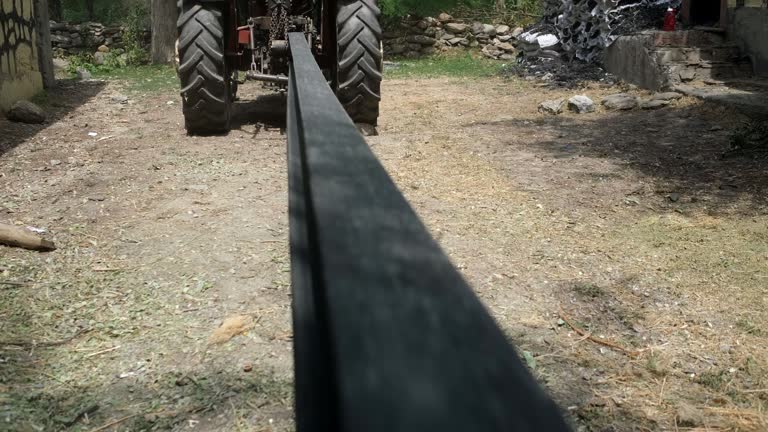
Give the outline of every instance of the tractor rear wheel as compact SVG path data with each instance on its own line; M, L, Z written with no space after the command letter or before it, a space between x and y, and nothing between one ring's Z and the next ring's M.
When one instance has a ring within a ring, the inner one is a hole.
M178 49L179 61L178 74L180 79L186 130L191 134L210 134L228 132L230 125L232 96L230 75L225 56L225 40L221 7L214 3L197 0L179 0L179 19L177 25L179 33Z
M383 55L381 47L382 29L379 21L380 13L376 0L339 0L337 14L338 67L337 71L338 83L337 97L354 122L376 126L379 115L379 105L381 97L381 90Z

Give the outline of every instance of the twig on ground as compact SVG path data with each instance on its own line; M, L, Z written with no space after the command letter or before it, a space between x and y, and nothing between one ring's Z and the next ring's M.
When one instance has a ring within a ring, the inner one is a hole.
M86 355L85 358L89 358L108 353L116 350L122 347L119 345L113 347L96 352Z
M641 351L634 350L630 350L609 341L599 338L595 337L590 334L579 328L570 321L568 317L561 308L559 312L560 318L570 327L577 333L582 336L591 341L596 343L613 349L619 351L632 357L636 357L640 355Z
M106 430L123 422L139 415L138 413L127 416L121 418L106 424L102 426L92 430L89 432L98 432Z
M14 282L0 281L0 285L17 286L23 286L30 285L29 283L23 282Z
M69 337L61 340L55 341L29 341L15 340L4 341L0 340L0 345L4 345L19 346L23 347L27 346L42 347L49 347L58 346L66 344L70 342L81 335L91 331L93 329L87 328L82 328L84 329L79 329L76 333Z
M77 423L81 418L86 417L91 414L98 410L101 407L97 404L92 404L79 411L72 419L64 422L63 423L65 426L70 427Z

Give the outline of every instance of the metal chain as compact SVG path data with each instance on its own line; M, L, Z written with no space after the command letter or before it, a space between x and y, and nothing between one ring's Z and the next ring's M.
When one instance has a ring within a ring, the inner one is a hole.
M281 35L283 40L287 40L288 30L288 11L290 8L291 0L273 0L272 4L270 30L270 45L273 40L278 40Z

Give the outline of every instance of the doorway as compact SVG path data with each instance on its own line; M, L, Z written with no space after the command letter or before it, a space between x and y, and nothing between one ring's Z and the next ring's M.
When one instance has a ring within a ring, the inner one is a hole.
M691 0L690 13L690 25L697 26L716 27L720 23L721 13L721 0Z

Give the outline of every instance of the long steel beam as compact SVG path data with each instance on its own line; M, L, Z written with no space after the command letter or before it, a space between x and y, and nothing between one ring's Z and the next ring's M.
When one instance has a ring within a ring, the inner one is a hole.
M287 124L290 192L290 229L295 350L297 431L370 432L437 432L522 431L553 432L568 431L558 409L530 375L507 338L430 234L365 142L326 82L302 33L289 35L291 57Z

